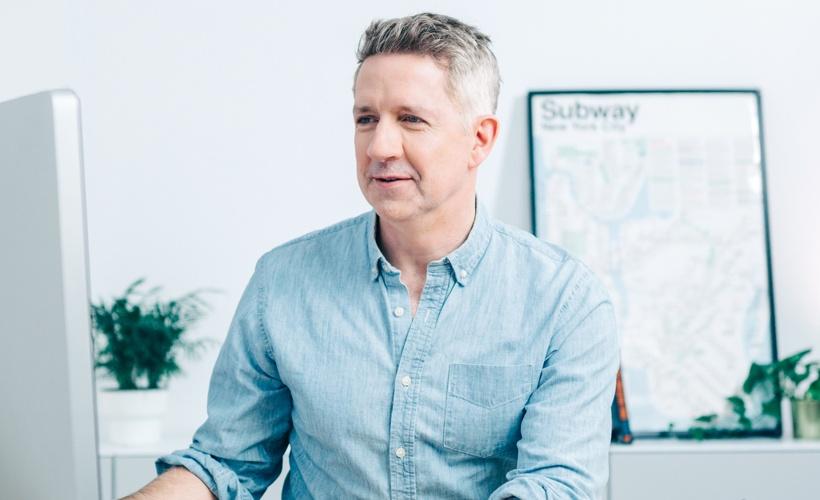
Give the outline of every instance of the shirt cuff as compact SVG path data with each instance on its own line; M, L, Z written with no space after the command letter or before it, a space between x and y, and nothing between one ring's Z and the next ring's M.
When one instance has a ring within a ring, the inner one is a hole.
M507 482L502 485L492 493L488 500L522 499L523 500L550 500L553 498L538 481L531 479L519 476Z
M218 499L254 500L249 491L241 485L237 475L230 469L210 455L192 448L184 450L179 450L159 458L155 462L155 467L158 475L163 473L173 466L181 466L185 468L201 480Z

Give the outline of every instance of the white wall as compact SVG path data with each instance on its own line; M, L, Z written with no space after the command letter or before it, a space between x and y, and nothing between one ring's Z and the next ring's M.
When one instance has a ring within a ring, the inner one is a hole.
M216 310L195 334L222 339L257 257L278 243L368 209L355 183L350 106L354 51L359 35L370 19L434 10L470 21L492 36L504 80L499 110L503 130L495 151L482 168L478 190L492 213L506 221L529 229L529 184L525 100L529 89L679 87L759 87L763 92L779 344L783 353L809 345L820 348L820 210L817 119L820 115L820 11L814 2L694 0L674 3L652 0L609 2L533 2L525 7L501 6L501 2L290 2L176 2L107 0L47 1L4 0L0 7L0 100L58 86L74 87L83 101L92 298L111 297L140 275L165 286L169 295L204 286L221 288L225 294L211 298ZM188 376L173 381L171 432L189 434L204 419L207 384L216 349L198 362L184 364Z

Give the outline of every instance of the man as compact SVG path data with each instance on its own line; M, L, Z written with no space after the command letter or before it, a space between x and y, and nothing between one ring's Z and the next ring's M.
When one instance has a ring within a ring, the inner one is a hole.
M446 15L420 15L371 23L360 43L354 89L355 148L359 186L374 211L289 242L263 255L240 302L213 372L208 401L208 419L197 432L189 449L159 458L157 468L162 475L133 498L259 498L281 471L283 453L290 444L290 471L284 483L283 498L488 498L557 499L593 498L607 478L610 413L618 355L612 306L605 291L588 269L561 250L526 233L491 220L475 196L476 172L494 146L499 126L495 111L500 79L488 36Z

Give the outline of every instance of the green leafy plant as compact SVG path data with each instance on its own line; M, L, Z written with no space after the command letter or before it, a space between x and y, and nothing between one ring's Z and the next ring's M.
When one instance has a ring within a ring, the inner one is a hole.
M115 380L120 390L135 389L156 389L164 386L168 378L181 372L177 359L180 352L194 358L211 342L210 338L191 341L183 338L186 332L204 316L210 305L199 296L206 290L194 291L175 299L164 301L155 299L160 287L155 287L145 292L138 290L145 280L140 278L131 284L121 296L115 297L109 305L103 302L90 305L95 344L95 367L102 370Z
M780 365L780 386L784 396L796 400L820 400L820 362L816 361L805 361L804 357L811 352L811 349L807 349L778 362Z
M739 392L726 398L729 410L728 414L713 413L700 416L694 419L694 423L689 429L689 434L696 439L719 437L732 437L754 429L757 423L772 419L780 420L781 398L820 400L820 362L804 360L812 349L807 349L766 365L753 362Z

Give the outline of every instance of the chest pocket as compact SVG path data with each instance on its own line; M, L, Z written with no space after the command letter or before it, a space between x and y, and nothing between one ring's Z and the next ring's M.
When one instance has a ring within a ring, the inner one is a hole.
M520 436L520 427L524 404L531 391L531 365L488 365L450 364L449 369L445 413L443 443L446 448L481 457L513 453L515 445Z

